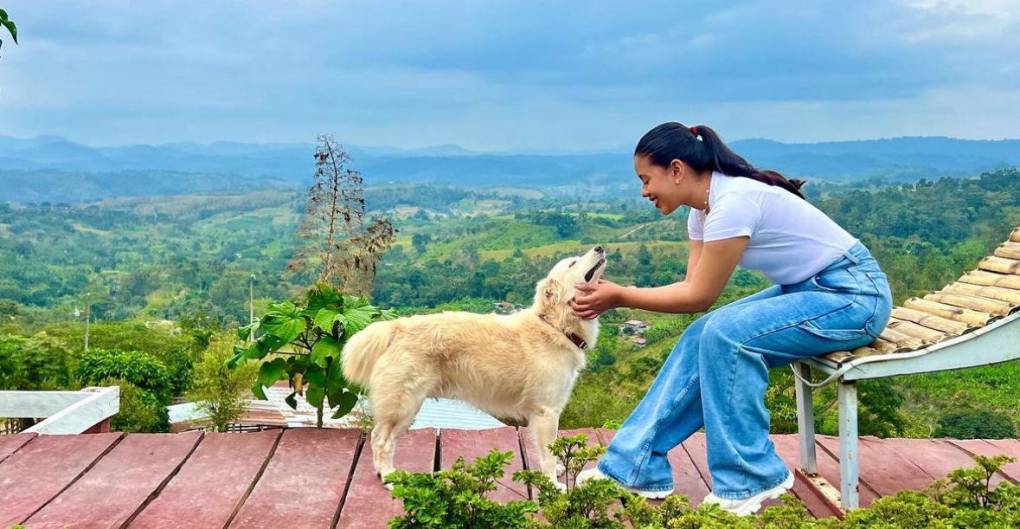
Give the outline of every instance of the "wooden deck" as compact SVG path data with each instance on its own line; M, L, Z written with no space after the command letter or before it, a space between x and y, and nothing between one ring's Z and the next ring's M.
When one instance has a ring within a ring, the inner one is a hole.
M246 433L225 433L34 435L0 436L0 529L21 523L30 528L274 528L385 528L389 519L401 512L401 506L380 483L371 466L371 448L357 430L300 428ZM953 469L971 465L973 455L1009 454L1020 458L1020 441L878 439L865 437L860 444L862 505L905 488L920 489ZM508 479L513 470L536 467L527 430L507 427L487 430L413 430L399 440L397 468L420 471L449 467L460 455L470 460L496 448L518 454L494 496L501 501L529 498L529 488ZM695 504L711 489L703 434L697 434L670 453L678 493L687 494ZM799 474L794 490L815 516L831 516L838 510L813 481ZM818 437L818 472L830 483L838 483L838 451L833 438ZM772 436L780 454L793 469L797 460L797 438L791 434ZM592 442L608 443L614 431L586 429L560 432L560 436L586 432ZM1020 462L1005 466L998 480L1020 481Z

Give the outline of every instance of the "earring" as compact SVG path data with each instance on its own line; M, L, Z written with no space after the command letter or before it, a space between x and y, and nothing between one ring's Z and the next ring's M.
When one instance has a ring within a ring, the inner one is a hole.
M679 179L676 179L675 182L676 185L679 185Z

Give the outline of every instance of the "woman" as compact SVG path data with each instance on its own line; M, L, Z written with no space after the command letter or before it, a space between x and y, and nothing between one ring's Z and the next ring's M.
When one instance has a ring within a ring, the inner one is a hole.
M688 216L690 247L686 278L679 283L651 288L624 287L605 280L595 285L579 285L571 306L581 318L592 318L609 308L624 307L675 313L693 313L707 310L717 299L737 264L762 272L774 286L703 315L686 329L642 400L623 423L597 466L578 475L578 482L597 477L612 479L639 495L659 499L673 493L672 473L666 454L699 428L705 428L713 491L703 500L740 515L756 512L764 499L775 498L793 486L794 479L769 440L769 416L764 404L769 368L834 351L853 349L871 343L885 327L892 309L888 279L864 245L803 198L800 180L788 180L776 172L758 170L728 148L711 128L702 125L688 128L672 121L655 127L641 138L634 152L634 169L642 183L641 194L666 216L685 204L692 208Z

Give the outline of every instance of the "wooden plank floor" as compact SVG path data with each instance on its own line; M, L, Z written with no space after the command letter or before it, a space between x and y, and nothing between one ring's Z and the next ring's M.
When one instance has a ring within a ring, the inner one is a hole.
M70 436L38 436L27 434L0 437L0 529L21 523L30 528L80 527L109 529L169 527L212 529L263 527L382 529L401 509L400 501L392 499L373 471L371 447L357 429L296 429L249 433L203 434L192 432L177 434L86 434ZM973 455L1020 454L1020 441L881 439L861 438L861 499L864 504L906 488L922 488L954 469L971 464ZM470 461L494 448L515 453L510 468L492 496L501 501L525 499L533 492L508 477L513 470L538 466L529 430L506 427L487 430L413 430L398 440L396 467L417 472L450 467L459 455ZM712 489L703 434L697 433L669 453L676 489L696 504ZM816 517L836 513L812 480L798 473L794 492ZM838 486L838 450L834 438L819 436L817 445L819 473L831 483ZM796 435L774 435L772 439L780 456L794 469L798 459ZM585 433L591 442L609 443L614 433L611 429L584 429L559 432L561 436ZM1006 466L996 480L1020 481L1020 464Z

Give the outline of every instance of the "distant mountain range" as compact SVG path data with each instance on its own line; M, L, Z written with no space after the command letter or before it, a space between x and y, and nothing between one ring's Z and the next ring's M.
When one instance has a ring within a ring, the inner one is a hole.
M74 202L115 196L169 194L242 189L261 186L304 187L311 183L315 145L294 143L262 144L219 142L208 144L178 143L108 147L89 147L55 135L24 139L0 136L0 200ZM965 140L942 137L906 137L876 140L815 143L783 143L762 139L732 141L731 147L756 166L778 170L787 176L842 181L865 179L905 181L946 176L972 176L1007 165L1020 165L1020 140ZM349 146L354 168L361 171L370 185L392 182L441 183L476 186L494 185L557 186L628 184L634 178L629 150L578 152L553 151L489 153L471 152L453 144L419 149Z

